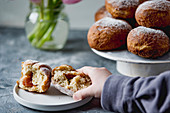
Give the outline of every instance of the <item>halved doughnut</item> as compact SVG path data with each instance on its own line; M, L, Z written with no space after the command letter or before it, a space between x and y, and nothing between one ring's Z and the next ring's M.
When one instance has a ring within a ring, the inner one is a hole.
M22 68L21 75L22 75L20 79L20 80L17 81L18 86L23 89L28 91L42 93L46 91L47 91L50 86L51 78L51 71L52 71L51 67L46 64L42 63L40 63L37 61L29 60L24 61L26 62L22 62Z
M72 94L79 90L86 88L91 85L91 81L89 77L90 76L88 76L83 73L81 73L75 70L72 66L66 65L62 65L58 67L55 67L52 72L52 82L57 89L61 92L70 96L74 95Z

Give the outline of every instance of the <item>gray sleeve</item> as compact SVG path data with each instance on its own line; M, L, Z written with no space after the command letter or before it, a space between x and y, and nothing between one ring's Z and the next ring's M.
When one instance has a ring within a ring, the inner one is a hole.
M108 77L105 83L103 90L101 99L101 103L102 107L106 110L119 112L124 113L159 113L170 113L170 70L166 72L162 73L158 76L145 77L134 77L120 76L112 75Z

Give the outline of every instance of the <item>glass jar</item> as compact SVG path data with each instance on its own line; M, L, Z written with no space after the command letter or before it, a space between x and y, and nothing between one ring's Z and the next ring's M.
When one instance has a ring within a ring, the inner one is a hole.
M41 5L36 5L32 3L30 3L30 12L27 17L25 23L25 27L26 35L28 39L32 46L40 49L49 50L58 50L63 48L67 40L69 29L69 23L67 14L64 11L64 5L63 3L57 4L58 6L49 7L48 5L45 7ZM47 0L50 1L52 0Z

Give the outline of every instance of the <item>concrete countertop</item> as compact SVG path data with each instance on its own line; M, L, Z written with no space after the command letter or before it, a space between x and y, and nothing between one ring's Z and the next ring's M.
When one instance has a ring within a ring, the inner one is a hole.
M41 112L43 111L38 111L27 108L17 103L13 97L13 93L12 92L13 88L16 83L16 81L20 78L21 74L20 75L21 69L21 62L26 60L29 59L37 60L41 62L44 62L48 64L53 68L62 64L67 64L72 66L77 69L86 66L105 67L109 70L114 74L120 75L117 71L115 66L116 66L115 62L101 57L92 52L89 46L88 45L86 37L87 33L87 31L83 31L71 30L69 34L68 40L64 48L64 49L57 51L45 51L33 48L28 41L25 36L25 34L24 29L8 28L0 27L0 112L3 113L32 113ZM62 111L63 113L67 112L70 113L75 112L92 113L96 112L97 113L109 112L108 111L104 111L101 107L100 103L100 99L97 99L93 98L90 102L83 106L67 111Z

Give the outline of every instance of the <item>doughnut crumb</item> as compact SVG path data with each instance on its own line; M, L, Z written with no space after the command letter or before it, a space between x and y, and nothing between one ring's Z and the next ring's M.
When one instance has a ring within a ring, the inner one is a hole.
M75 70L72 66L66 65L62 65L58 67L55 67L52 72L52 82L55 87L61 92L70 96L74 95L72 94L79 90L86 88L92 84L90 79L89 76L88 76L83 73L81 73Z

